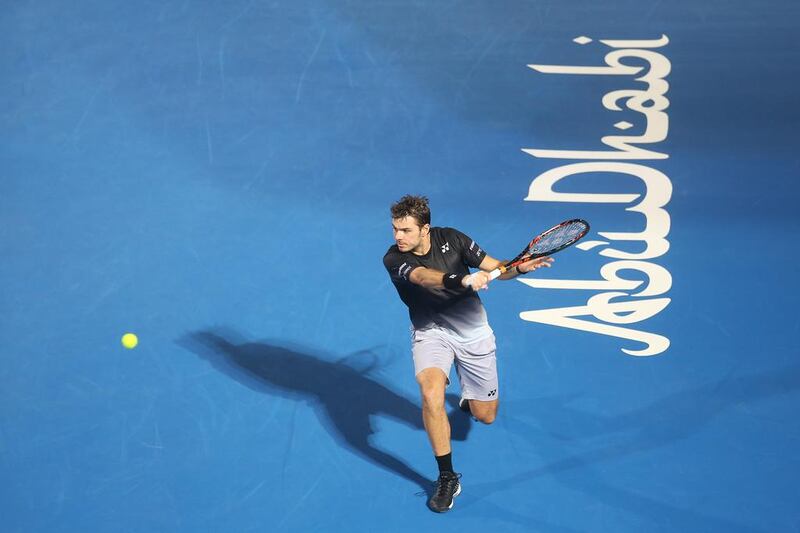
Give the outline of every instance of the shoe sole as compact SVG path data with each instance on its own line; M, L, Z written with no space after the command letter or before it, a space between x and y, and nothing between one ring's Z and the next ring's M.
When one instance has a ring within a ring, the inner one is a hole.
M448 510L453 508L454 503L455 499L461 492L461 485L460 482L456 491L453 496L453 500L452 500L450 505L448 508Z

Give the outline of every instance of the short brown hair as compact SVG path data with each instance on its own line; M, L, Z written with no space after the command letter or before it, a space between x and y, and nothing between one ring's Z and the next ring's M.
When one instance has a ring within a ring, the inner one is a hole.
M420 227L430 223L431 219L431 215L427 197L421 196L405 195L398 201L391 206L391 215L393 219L403 218L409 216L415 218Z

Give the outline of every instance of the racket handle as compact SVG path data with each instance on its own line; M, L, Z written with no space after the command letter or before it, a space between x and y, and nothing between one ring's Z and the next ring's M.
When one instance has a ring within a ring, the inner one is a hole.
M489 277L491 281L497 278L501 275L503 274L504 270L501 268L497 268L489 273ZM472 285L471 280L471 276L467 281L467 286L471 286Z

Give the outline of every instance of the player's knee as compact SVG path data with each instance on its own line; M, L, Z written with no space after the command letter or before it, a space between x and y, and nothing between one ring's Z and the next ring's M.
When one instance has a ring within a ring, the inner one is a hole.
M421 391L422 394L423 408L430 411L443 411L445 407L445 399L444 390L439 387L434 386L432 387L423 387Z
M476 415L477 420L487 425L491 424L495 421L496 417L496 413L492 412L488 413L486 413L478 415Z
M423 403L423 408L430 410L444 410L445 400L446 377L442 371L433 367L420 372L417 376Z
M497 405L496 403L493 405L488 405L481 408L472 408L473 415L478 421L488 425L492 424L496 420L497 414Z

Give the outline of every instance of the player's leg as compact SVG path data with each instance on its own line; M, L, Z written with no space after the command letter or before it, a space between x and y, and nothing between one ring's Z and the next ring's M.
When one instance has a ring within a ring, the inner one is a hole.
M472 343L459 346L456 352L456 368L462 388L462 408L466 407L463 402L468 402L468 410L474 418L486 424L493 423L497 415L499 404L498 381L496 362L496 350L494 334L489 337Z
M436 334L415 334L413 352L416 377L421 392L423 421L439 468L439 474L434 491L427 504L435 512L445 512L452 508L454 499L461 491L460 476L453 471L450 441L450 426L445 407L445 390L448 383L448 376L454 355L453 349L447 341Z
M450 427L445 407L445 390L447 382L447 377L441 369L436 367L429 367L419 372L416 377L420 390L422 401L422 413L424 426L428 435L435 456L442 456L451 453L450 438Z
M454 357L453 347L441 336L435 332L415 332L412 348L416 379L419 384L422 402L422 412L424 425L429 437L435 456L450 454L450 427L445 408L445 390L449 382L448 377Z

